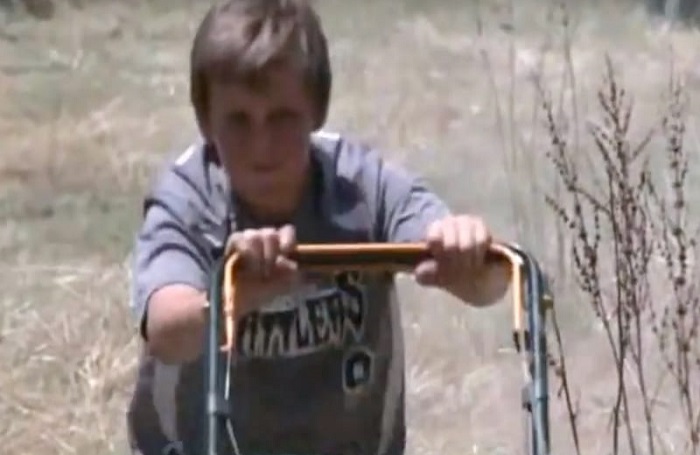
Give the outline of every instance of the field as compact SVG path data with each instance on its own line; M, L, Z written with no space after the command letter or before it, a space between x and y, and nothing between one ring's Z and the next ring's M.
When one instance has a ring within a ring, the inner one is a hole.
M7 15L0 31L0 385L0 452L5 455L32 454L100 455L126 454L124 415L135 372L138 346L127 303L129 250L140 215L140 201L156 169L195 138L196 128L188 101L187 61L191 37L208 2L123 0L119 2L93 1L58 9L51 21L38 21L19 15ZM609 53L620 80L635 102L630 136L637 138L659 122L672 64L691 98L700 92L700 34L651 22L640 9L618 2L571 2L571 9L533 0L480 2L434 1L323 0L318 3L331 43L335 81L329 128L375 142L389 158L423 174L456 210L483 214L499 237L516 240L534 253L555 280L558 313L567 351L569 375L579 408L579 431L582 453L610 453L609 416L616 374L598 318L576 288L571 258L544 195L555 190L556 171L544 153L550 145L535 84L538 80L568 112L569 131L581 134L574 150L582 156L594 153L585 125L599 115L596 95L605 74L605 53ZM406 278L400 278L408 361L409 454L522 454L519 359L512 349L507 304L484 310L466 309L437 291L418 290ZM657 452L681 454L685 422L674 400L660 398ZM553 438L557 454L575 454L563 403L555 399L552 404ZM698 155L697 117L690 108L686 141L690 156ZM656 137L649 143L655 159L663 159L664 147ZM688 207L698 207L691 186Z

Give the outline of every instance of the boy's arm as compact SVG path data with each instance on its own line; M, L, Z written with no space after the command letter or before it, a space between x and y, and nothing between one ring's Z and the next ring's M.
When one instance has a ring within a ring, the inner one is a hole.
M132 272L132 291L131 306L150 353L165 363L184 363L196 359L202 351L205 322L204 308L206 303L207 277L211 262L207 248L190 227L196 216L197 209L179 188L162 185L146 200L144 220L138 233L133 253Z
M432 191L424 180L398 167L384 163L380 175L378 207L383 239L389 242L426 242L430 226L454 216L444 201ZM466 303L476 306L488 305L500 299L507 290L509 283L509 267L489 266L460 275L441 287Z

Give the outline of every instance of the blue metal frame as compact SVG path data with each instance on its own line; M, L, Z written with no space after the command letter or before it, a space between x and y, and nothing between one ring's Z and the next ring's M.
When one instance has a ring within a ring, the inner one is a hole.
M527 314L527 329L524 337L526 345L520 347L516 333L516 349L527 351L529 380L524 386L523 393L523 406L526 413L528 432L527 438L528 454L533 455L549 455L551 448L549 413L549 400L548 355L546 331L546 316L552 302L545 277L538 263L529 253L514 245L508 245L508 248L520 258L524 266L525 309Z

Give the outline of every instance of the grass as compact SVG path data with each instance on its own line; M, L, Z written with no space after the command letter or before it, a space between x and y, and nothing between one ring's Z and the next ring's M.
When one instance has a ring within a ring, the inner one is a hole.
M134 377L138 348L127 308L129 248L140 214L140 200L157 166L188 143L196 132L187 97L187 57L189 43L205 3L152 1L87 2L80 8L59 7L52 21L38 22L18 16L7 22L0 44L0 248L0 366L0 445L4 454L125 454L124 411ZM615 372L598 322L574 286L575 271L565 253L566 239L557 228L555 214L545 205L544 194L556 190L556 172L545 155L549 140L534 79L546 86L567 118L572 150L584 157L593 149L584 128L596 115L596 93L605 69L604 53L609 52L625 88L635 97L635 114L630 135L635 138L654 125L663 108L658 101L667 84L672 44L675 69L685 77L690 98L700 89L696 51L700 38L694 31L670 31L649 22L641 11L603 2L575 2L567 16L548 2L397 2L324 0L317 2L331 39L335 77L334 101L328 126L377 143L390 158L424 174L456 210L483 213L499 237L517 240L533 252L555 277L558 309L564 332L570 375L579 407L579 431L586 454L607 450L608 412ZM509 316L506 304L487 310L468 310L438 292L422 290L401 279L408 357L410 453L511 454L520 450L523 432L520 421L520 365L510 349ZM564 404L556 400L552 408L556 453L573 453ZM659 432L675 437L683 418L669 405ZM686 146L697 156L697 118L691 108ZM698 207L691 187L687 206ZM649 145L663 151L660 139Z

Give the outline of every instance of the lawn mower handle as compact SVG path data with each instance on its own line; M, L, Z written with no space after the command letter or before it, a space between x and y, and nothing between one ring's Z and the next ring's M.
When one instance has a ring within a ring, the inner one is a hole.
M420 243L367 243L363 244L300 244L288 257L297 262L302 269L319 271L355 269L363 271L371 270L392 271L406 271L410 270L423 260L431 258L430 252L426 244ZM501 261L505 259L500 253L500 249L496 247L487 253L487 261Z
M513 305L513 335L516 349L527 352L527 366L528 382L523 390L523 404L528 416L528 451L530 455L549 455L550 438L549 432L548 391L545 327L545 313L548 304L543 276L536 261L516 245L496 242L491 245L486 255L487 263L508 263L511 269L511 285ZM228 417L230 407L220 390L221 378L220 353L234 351L235 329L235 275L240 262L238 257L234 254L220 260L215 268L209 295L209 330L207 336L206 386L205 455L225 455L219 452L220 443L221 420ZM430 258L430 250L425 243L346 243L342 244L300 244L287 256L296 262L302 270L332 273L346 270L399 272L412 270L419 262Z

